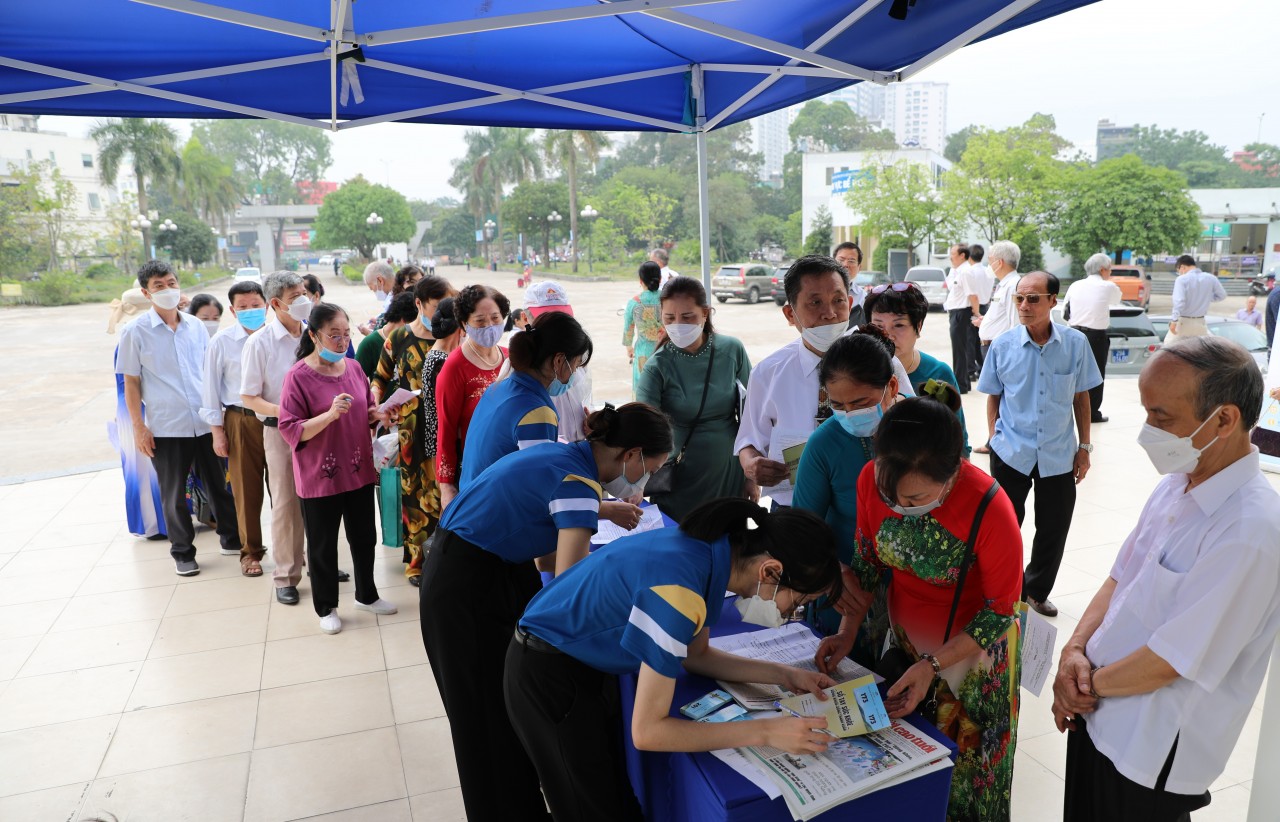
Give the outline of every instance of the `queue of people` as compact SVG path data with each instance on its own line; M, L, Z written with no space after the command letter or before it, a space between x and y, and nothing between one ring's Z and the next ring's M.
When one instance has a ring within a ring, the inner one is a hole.
M630 739L639 750L692 751L767 744L797 755L826 749L825 719L791 716L707 726L670 717L674 680L682 671L819 693L845 656L885 677L885 706L895 719L917 711L957 743L948 819L1009 820L1020 701L1022 606L1053 617L1050 596L1070 525L1076 486L1088 474L1099 371L1087 333L1053 321L1060 284L1045 271L1017 275L1018 246L998 241L989 249L952 248L965 268L950 331L964 352L949 365L918 348L929 304L915 283L881 284L856 301L849 277L862 252L801 257L784 275L781 317L797 337L753 366L741 342L716 326L703 284L647 261L626 322L636 402L590 410L588 368L595 346L557 283L532 284L517 322L509 298L482 282L457 289L441 277L371 263L365 283L388 291L386 310L367 324L379 356L371 375L355 362L348 313L308 295L303 279L286 271L231 288L227 301L236 323L210 337L198 317L177 311L177 280L164 262L144 265L116 359L135 447L155 465L157 501L179 575L199 573L184 492L192 473L205 488L224 554L238 554L245 576L259 576L269 549L277 600L295 605L304 567L322 632L339 632L339 526L346 530L358 609L394 614L373 580L375 525L372 430L396 425L407 577L420 588L420 631L449 723L466 812L470 820L641 818L624 765L617 676L638 676ZM1148 416L1138 443L1166 476L1060 658L1052 713L1069 740L1067 818L1176 820L1205 803L1260 686L1280 618L1280 511L1248 439L1262 401L1261 379L1247 352L1222 338L1194 337L1157 353L1138 383ZM821 637L813 671L732 657L707 645L728 591L746 622L776 628L800 612ZM960 398L973 385L987 395L989 473L972 463ZM677 525L627 536L593 552L590 544L603 519L634 530L646 497ZM1020 525L1033 487L1037 528L1025 570ZM264 479L270 488L271 544L257 527ZM1071 293L1079 324L1090 329L1094 311ZM1198 717L1210 706L1224 718L1208 727ZM387 403L402 388L413 399Z

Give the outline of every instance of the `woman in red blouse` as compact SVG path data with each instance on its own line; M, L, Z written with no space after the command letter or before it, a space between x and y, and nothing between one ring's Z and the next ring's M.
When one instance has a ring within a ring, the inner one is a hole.
M465 335L463 343L449 355L437 378L435 395L437 414L436 476L439 485L442 512L458 493L458 478L461 472L462 450L471 418L484 391L497 380L508 351L498 345L510 310L508 298L487 285L472 285L464 288L454 299L455 316Z
M867 591L888 570L889 642L909 666L889 683L886 705L892 718L901 717L920 707L959 746L949 804L949 820L1009 820L1020 684L1018 607L1022 580L1022 537L1012 506L1004 491L997 489L982 517L949 639L944 637L967 551L966 545L981 502L995 481L962 456L963 438L959 420L950 409L928 396L903 400L886 411L875 436L875 461L864 468L858 482L857 546L851 567ZM840 634L827 639L819 655L839 652L856 632L866 614L856 613L843 619Z

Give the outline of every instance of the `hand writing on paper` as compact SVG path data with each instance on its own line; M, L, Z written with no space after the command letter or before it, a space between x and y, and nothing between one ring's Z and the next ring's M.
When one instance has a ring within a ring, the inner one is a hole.
M824 752L832 738L822 731L829 725L824 717L806 717L798 718L786 716L775 719L760 720L759 724L763 734L763 743L768 746L780 749L790 754L797 755Z

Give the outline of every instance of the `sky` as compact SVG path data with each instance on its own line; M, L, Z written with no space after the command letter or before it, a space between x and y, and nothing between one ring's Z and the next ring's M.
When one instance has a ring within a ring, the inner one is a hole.
M948 83L948 132L973 124L997 129L1019 124L1038 111L1055 115L1059 133L1085 152L1093 154L1096 122L1106 118L1119 125L1139 124L1205 132L1213 142L1234 151L1255 140L1280 144L1280 81L1274 32L1280 31L1280 4L1266 0L1103 0L1092 5L958 51L912 79ZM410 198L425 199L458 195L449 185L450 160L464 154L463 127L391 123L358 128L332 135L334 163L326 179L340 182L362 173L370 181L390 184ZM93 123L89 118L42 117L41 128L82 135ZM172 121L183 135L189 133L189 121Z

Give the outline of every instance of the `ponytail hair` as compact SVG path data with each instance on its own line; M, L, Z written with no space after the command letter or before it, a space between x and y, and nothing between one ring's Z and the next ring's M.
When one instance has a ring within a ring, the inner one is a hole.
M834 534L827 522L808 511L789 507L771 513L748 499L727 497L706 502L687 514L679 527L686 535L704 542L713 542L724 536L728 536L735 565L741 565L758 556L767 555L781 562L783 569L780 584L802 594L824 594L833 602L842 594L841 571ZM750 529L749 520L755 527Z
M663 412L645 403L633 402L616 408L609 404L588 416L585 422L588 432L586 439L591 442L599 442L605 446L627 449L639 447L645 457L671 453L673 446L673 440L669 419Z
M876 431L874 441L876 484L884 499L896 500L898 484L908 475L917 473L935 482L945 482L953 476L960 467L963 445L963 434L959 420L951 408L930 394L903 399L886 411Z
M587 365L593 352L592 341L578 321L568 314L560 311L549 311L535 318L528 328L515 334L509 342L509 355L512 369L526 373L541 368L545 362L558 354L563 354L567 360L582 356L581 365Z
M301 360L313 353L317 347L312 335L319 333L338 316L348 317L347 313L338 305L326 302L316 304L312 309L302 333L295 355L296 360Z
M647 291L658 291L661 281L661 267L658 263L651 261L646 261L639 266L638 275L643 285Z

